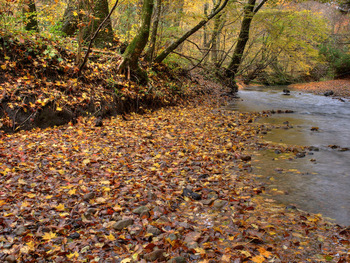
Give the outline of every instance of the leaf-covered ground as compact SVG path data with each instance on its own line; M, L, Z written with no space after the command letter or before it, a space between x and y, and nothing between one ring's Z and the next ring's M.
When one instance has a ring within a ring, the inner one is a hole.
M260 127L253 123L257 114L244 114L220 109L217 98L212 98L195 107L173 107L142 115L132 114L123 118L117 116L105 121L102 127L96 127L93 119L80 118L75 126L70 125L42 130L24 131L10 135L2 135L0 142L0 261L11 262L243 262L349 262L349 230L325 222L319 215L312 215L293 209L288 209L263 196L264 188L249 172L251 151L263 147L257 136Z
M327 81L315 82L296 84L291 85L290 87L294 89L299 90L311 92L318 94L324 94L324 93L329 91L333 91L334 95L332 96L350 98L350 79L341 79L339 80L331 80Z
M0 131L0 262L233 262L349 262L349 229L331 224L318 215L308 214L293 208L287 209L265 196L265 186L251 172L251 161L257 149L279 147L279 151L287 151L297 155L299 148L267 145L259 140L259 135L267 129L253 122L260 114L245 114L225 110L222 106L227 98L222 96L221 88L195 73L192 78L201 88L194 88L189 80L172 74L167 69L149 70L150 81L147 87L139 87L112 71L120 59L113 52L97 50L92 56L82 79L77 79L74 54L54 41L34 36L8 36L1 33L0 76L1 128L19 130L23 122L16 118L21 111L26 122L34 122L46 107L55 112L69 112L79 107L82 111L92 105L91 115L102 117L101 111L108 112L108 103L115 100L117 105L134 102L143 115L130 114L103 120L72 115L71 123L64 126L7 134ZM163 105L178 104L184 98L191 98L191 106L179 106L148 112L152 103Z

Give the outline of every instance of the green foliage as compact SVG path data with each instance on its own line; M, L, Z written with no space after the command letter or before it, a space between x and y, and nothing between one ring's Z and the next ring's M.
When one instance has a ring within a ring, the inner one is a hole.
M326 60L329 64L329 74L334 76L335 77L342 77L350 75L350 55L349 50L345 47L341 48L334 43L330 42L325 44L321 45L320 50L320 54L325 57Z
M254 23L248 51L241 68L241 73L250 80L259 76L265 82L272 84L286 84L309 75L313 68L323 60L319 55L318 50L319 43L326 39L328 31L326 20L320 16L309 11L305 11L268 9L269 10L263 10L257 14Z

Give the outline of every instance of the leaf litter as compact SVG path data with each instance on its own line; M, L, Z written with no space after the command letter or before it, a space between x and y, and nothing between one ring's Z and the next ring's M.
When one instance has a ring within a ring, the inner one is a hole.
M261 195L265 190L263 184L249 171L253 151L261 146L258 137L260 128L253 122L260 114L231 112L218 107L217 99L213 97L194 106L165 108L142 115L131 114L124 118L117 116L103 121L103 126L95 127L93 118L79 118L78 124L1 135L0 144L0 233L0 259L6 262L81 262L307 262L349 262L349 230L326 221L319 215L308 214L296 209L288 209Z

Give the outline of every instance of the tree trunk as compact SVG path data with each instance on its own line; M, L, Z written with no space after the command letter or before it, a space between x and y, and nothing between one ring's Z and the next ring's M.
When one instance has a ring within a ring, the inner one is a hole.
M36 8L34 0L25 0L24 3L23 11L23 15L25 20L25 30L30 31L34 31L39 32L38 22L37 21L37 17Z
M79 0L69 0L63 16L62 23L61 31L68 36L73 36L76 32L78 29L78 23L79 19L78 15L74 15L74 12L79 13L83 6Z
M147 82L147 74L140 68L138 64L140 56L146 45L148 41L149 34L152 14L153 10L153 0L144 0L142 11L142 23L138 33L134 38L127 48L123 55L123 59L122 63L118 66L118 72L122 74L130 74L137 82L142 83Z
M263 0L255 9L256 0L248 0L247 4L244 8L244 15L238 40L231 60L229 65L226 70L226 76L233 79L237 73L239 67L242 61L242 59L246 45L249 39L249 33L252 20L255 14L257 13L267 0Z
M208 47L208 36L207 27L205 24L203 27L203 47L206 48ZM204 5L204 16L206 17L208 16L208 12L209 4L206 2Z
M174 42L159 55L155 60L156 63L160 63L173 51L189 37L195 33L200 29L209 21L224 9L227 4L229 0L223 0L225 1L221 4L222 1L219 1L219 2L213 9L210 15L206 18L200 21L198 24L188 31L181 37L176 41Z
M109 12L108 0L100 0L96 1L93 9L95 18L93 19L91 29L87 30L85 34L84 39L90 39L91 35L95 32L101 23L108 16ZM112 27L111 20L109 17L108 19L105 23L103 28L99 33L94 41L94 45L97 47L102 48L112 44L113 42L114 36Z
M153 61L156 43L158 28L159 23L160 19L161 10L162 6L162 0L157 0L157 6L154 20L151 34L149 47L146 53L146 57L149 62L151 62Z
M223 14L220 14L216 16L214 22L214 27L211 40L211 59L212 63L216 64L218 60L218 52L217 52L219 48L219 35L220 35L224 25L223 17L222 19Z
M87 9L87 5L86 0L69 0L67 7L63 16L62 26L61 31L68 36L72 36L76 33L78 29L78 25L79 21L88 20L88 19L83 17L80 13L80 9L81 10ZM108 0L97 0L94 4L93 9L93 13L95 17L92 22L90 27L84 29L83 36L84 40L89 40L91 35L95 32L102 21L107 17L109 13ZM96 47L100 47L101 48L107 46L111 43L113 43L114 36L110 18L106 21L105 25L96 38L94 43ZM83 21L87 24L88 24L88 21Z

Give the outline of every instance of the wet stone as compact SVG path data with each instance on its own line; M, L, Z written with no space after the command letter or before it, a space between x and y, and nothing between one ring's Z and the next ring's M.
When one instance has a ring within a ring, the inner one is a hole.
M67 237L72 239L76 239L80 238L80 234L76 232L75 232L71 234Z
M213 204L213 207L217 209L221 209L226 205L227 205L228 202L224 200L215 200Z
M154 235L155 236L157 236L161 234L163 232L157 228L153 226L149 225L147 228L147 233L150 233Z
M218 199L218 194L217 193L213 191L214 192L210 192L207 197L209 199L213 199L214 200Z
M140 206L142 207L139 207L135 209L132 211L133 213L141 215L143 213L147 212L147 213L149 212L149 208L145 206Z
M180 256L178 257L176 257L171 259L166 262L168 263L185 263L187 262L185 258Z
M191 190L187 188L184 188L182 194L183 196L191 198L195 200L201 200L201 195L197 193L196 193Z
M117 222L114 225L113 223L113 228L116 230L122 230L122 229L127 227L133 224L134 222L134 220L130 218L122 220L121 220Z
M10 263L15 263L16 261L16 259L14 255L9 255L5 257L5 262Z
M166 257L164 256L165 252L166 251L162 249L158 249L150 253L144 255L144 259L148 261L152 261L152 262L157 260L158 262L166 260Z
M16 236L20 236L24 234L26 232L26 228L23 226L19 226L14 232L14 233Z
M93 192L89 192L91 193L88 193L83 196L83 200L86 201L88 201L94 198L95 197L95 193Z

